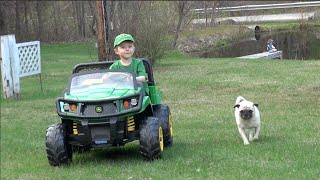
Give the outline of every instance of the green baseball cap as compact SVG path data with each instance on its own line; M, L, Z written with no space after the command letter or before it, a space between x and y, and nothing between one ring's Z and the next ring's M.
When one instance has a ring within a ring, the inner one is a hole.
M117 36L116 37L114 41L114 47L118 46L120 44L125 41L130 41L134 42L134 40L132 36L133 35L127 34L120 34Z

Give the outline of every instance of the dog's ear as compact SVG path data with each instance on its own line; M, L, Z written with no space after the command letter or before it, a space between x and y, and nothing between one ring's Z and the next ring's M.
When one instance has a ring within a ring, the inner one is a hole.
M235 107L239 108L240 106L241 105L237 104L236 105L235 104L233 108L237 108Z
M258 104L254 104L254 106L259 107L259 105Z

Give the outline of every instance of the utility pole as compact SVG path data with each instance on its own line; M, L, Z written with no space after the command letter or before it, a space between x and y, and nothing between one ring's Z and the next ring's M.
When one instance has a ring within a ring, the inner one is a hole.
M98 57L99 61L105 61L107 56L106 53L106 46L105 29L105 24L104 11L104 7L103 2L102 0L100 1L96 1L97 16L97 37L98 43L97 41L98 47Z

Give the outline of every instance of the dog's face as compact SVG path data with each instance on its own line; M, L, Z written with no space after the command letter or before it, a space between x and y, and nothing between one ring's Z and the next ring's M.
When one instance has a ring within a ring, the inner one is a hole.
M258 104L255 104L249 101L241 101L240 103L235 105L234 108L238 108L240 117L245 120L247 120L251 119L254 115L255 111L255 107L254 106L258 107Z

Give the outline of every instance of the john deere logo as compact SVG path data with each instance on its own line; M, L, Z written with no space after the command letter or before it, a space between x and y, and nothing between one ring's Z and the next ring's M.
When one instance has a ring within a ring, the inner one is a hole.
M95 111L98 113L102 113L103 109L101 106L96 106Z

